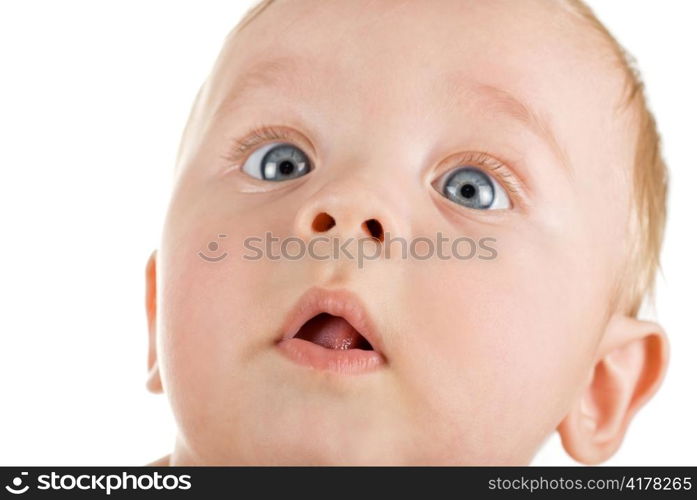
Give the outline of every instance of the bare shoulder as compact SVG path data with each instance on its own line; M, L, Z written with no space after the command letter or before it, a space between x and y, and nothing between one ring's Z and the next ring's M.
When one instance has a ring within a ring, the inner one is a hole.
M169 466L170 464L170 455L168 454L152 462L145 465L146 466L152 466L156 467L163 466Z

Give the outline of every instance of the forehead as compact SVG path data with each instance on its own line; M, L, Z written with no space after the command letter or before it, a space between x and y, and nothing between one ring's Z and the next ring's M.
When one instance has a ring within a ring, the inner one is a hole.
M603 58L597 42L557 2L508 0L470 1L443 0L438 2L343 0L276 0L259 16L226 41L210 80L206 108L209 117L232 112L257 102L294 103L332 112L353 111L352 121L357 127L383 129L398 125L408 131L442 122L450 116L466 120L478 116L496 117L498 125L522 128L553 154L561 168L571 172L591 146L596 149L608 144L603 138L620 130L614 112L622 88L608 61ZM605 154L616 156L622 152L617 150Z

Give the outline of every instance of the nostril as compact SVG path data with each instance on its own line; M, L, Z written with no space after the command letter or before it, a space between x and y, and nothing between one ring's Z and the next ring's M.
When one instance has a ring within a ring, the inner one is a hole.
M324 212L318 214L315 218L312 223L312 229L317 232L325 232L334 227L336 223L333 217L326 213Z
M378 220L374 219L370 219L365 221L362 225L365 230L370 234L370 236L380 241L380 242L384 241L384 236L383 229L381 224Z

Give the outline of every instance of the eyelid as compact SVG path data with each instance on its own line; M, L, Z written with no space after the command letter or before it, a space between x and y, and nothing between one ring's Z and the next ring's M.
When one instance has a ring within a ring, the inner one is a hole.
M455 169L467 165L479 167L491 174L506 190L511 202L512 207L505 210L514 210L520 206L525 207L529 206L529 196L525 185L509 166L494 155L484 151L468 151L453 156L447 160L445 169L437 169L442 172L436 176L437 180L443 178ZM236 168L245 162L250 153L263 144L274 142L299 142L307 146L309 155L314 169L315 157L315 147L304 135L284 126L277 126L260 124L252 127L250 131L241 138L232 139L232 146L228 152L221 157L228 163L228 168Z
M233 138L232 145L226 153L221 156L225 160L228 168L235 168L242 165L250 154L259 147L265 144L273 142L293 143L298 142L308 147L312 154L308 155L313 163L314 169L314 148L311 142L298 133L288 128L282 126L264 125L257 125L240 138Z
M478 151L470 151L458 154L448 159L445 163L445 167L441 168L432 183L438 180L439 182L446 178L448 174L459 168L466 166L472 166L480 168L494 177L502 186L505 190L511 202L511 207L507 209L502 209L505 211L515 210L519 206L525 207L529 205L529 198L523 183L510 167L490 153Z

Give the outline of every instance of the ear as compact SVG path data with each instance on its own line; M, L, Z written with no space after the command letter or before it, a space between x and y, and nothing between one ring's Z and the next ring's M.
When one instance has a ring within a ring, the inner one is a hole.
M157 302L156 279L157 274L156 265L157 250L154 250L147 261L146 270L146 310L148 325L148 357L147 361L148 369L148 376L146 384L147 389L154 393L162 393L163 389L158 367L156 343L156 322Z
M598 348L596 357L585 387L567 415L557 428L563 445L568 454L577 461L589 465L601 463L611 457L620 446L632 417L650 398L660 386L668 364L668 343L666 335L658 324L618 314L610 319Z

